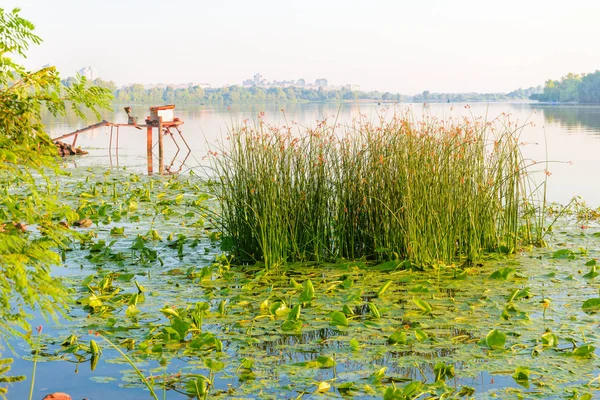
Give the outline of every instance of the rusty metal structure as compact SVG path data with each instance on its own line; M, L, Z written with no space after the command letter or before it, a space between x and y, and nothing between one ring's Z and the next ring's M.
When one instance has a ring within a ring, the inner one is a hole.
M110 127L109 154L112 161L112 154L113 134L116 140L115 147L116 156L118 161L119 149L119 135L121 127L131 127L141 130L146 127L146 142L148 170L149 175L153 175L153 151L155 144L153 144L154 129L157 130L158 159L159 163L159 173L163 174L167 173L171 174L180 172L187 159L191 153L191 149L184 137L180 128L184 122L174 116L175 105L150 106L150 115L145 120L145 124L137 124L137 118L132 113L131 107L124 107L129 119L127 123L116 123L104 120L73 132L51 139L55 142L73 137L72 146L75 147L79 135L104 127ZM170 164L165 167L164 158L164 136L169 136L173 141L177 150ZM177 171L173 171L173 166L181 149L175 136L175 132L180 137L188 151L179 168Z

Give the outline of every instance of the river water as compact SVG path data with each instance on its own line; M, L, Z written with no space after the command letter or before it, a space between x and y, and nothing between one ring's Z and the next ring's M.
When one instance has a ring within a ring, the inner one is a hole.
M559 105L542 105L534 103L416 104L382 105L375 103L356 103L334 104L305 103L301 104L273 104L221 106L185 106L175 108L175 116L184 121L182 132L192 151L189 157L185 159L186 152L183 148L174 160L172 170L178 170L184 160L182 172L202 165L209 148L216 145L225 138L229 127L244 120L255 120L260 112L264 112L264 120L270 124L279 125L295 123L301 126L314 126L323 119L345 125L362 116L372 120L382 115L389 116L395 111L405 111L408 107L417 118L425 114L444 119L463 116L485 117L490 120L504 113L509 115L510 121L525 125L521 133L522 150L525 157L539 162L548 161L548 201L567 203L575 196L580 196L589 206L600 207L600 191L596 182L596 174L600 169L600 106ZM105 127L78 136L77 145L88 151L90 155L68 162L83 166L118 166L139 172L147 171L146 142L146 131L125 127L120 128L118 158L115 151L116 131L113 136L113 150L109 157L110 128ZM93 118L86 123L71 117L59 118L47 118L46 125L53 138L96 122ZM105 112L103 118L111 122L126 123L127 116L122 106L116 106L114 112ZM170 164L177 150L170 138L165 138L165 164ZM147 106L135 106L132 111L141 121L149 112ZM546 164L540 164L539 173L533 176L539 183L545 178Z
M417 118L425 113L444 119L463 116L486 116L490 120L501 114L508 114L511 121L526 125L521 132L524 157L540 162L539 172L534 176L541 181L546 177L544 169L548 168L548 200L567 204L573 196L580 196L591 206L600 207L600 191L594 175L600 168L600 106L558 106L523 103L399 105L357 104L323 104L309 103L231 106L192 106L176 108L175 115L183 121L182 131L193 152L185 159L185 151L178 154L173 164L176 170L184 158L183 172L202 168L208 149L226 138L228 127L247 119L256 119L259 113L264 112L264 120L277 126L295 122L302 126L314 126L324 119L341 124L350 124L353 120L362 116L369 119L391 115L395 110L402 111L409 107ZM91 399L110 397L125 399L146 398L146 392L140 388L122 390L121 371L128 367L114 361L116 356L108 351L94 374L85 366L60 361L39 363L36 381L36 398L55 390L66 390L76 398L87 397ZM120 128L118 158L114 148L116 136L113 130L113 151L109 153L110 129L105 127L80 136L76 143L91 154L86 156L66 159L68 166L82 168L104 166L143 173L147 172L146 131L127 127ZM86 123L69 116L64 118L46 118L45 123L53 138L97 122L94 118ZM485 371L468 384L476 388L479 394L491 389L515 386L511 377L491 376ZM70 268L56 272L77 280L96 271L96 266L91 265L81 257L70 256ZM30 348L22 343L16 346L20 356L29 356L29 360L16 358L13 368L15 374L31 375ZM54 325L36 316L33 325L46 324L44 332L62 338L70 323ZM112 112L106 112L101 116L108 121L123 123L127 122L127 116L120 105ZM27 398L29 381L13 385L10 389L9 398ZM581 315L578 304L597 290L575 280L574 285L587 291L577 296L577 309ZM574 267L558 260L564 282L571 282ZM173 143L167 137L165 159L168 166L177 151ZM553 298L558 310L564 310L561 294L571 291L566 287L555 291ZM135 106L132 112L142 120L148 113L148 106ZM540 263L539 270L530 271L532 276L543 280L542 267ZM183 398L176 393L169 391L168 398ZM597 257L594 247L590 245L590 257ZM187 258L180 262L182 267L191 261ZM546 286L549 282L543 281L538 287ZM536 287L536 282L530 280L528 284ZM596 371L597 367L590 366L590 371ZM209 265L209 261L197 265ZM572 303L570 297L564 302ZM180 266L174 263L170 268ZM164 279L157 274L157 280ZM545 160L551 161L546 167ZM81 337L86 340L94 337Z

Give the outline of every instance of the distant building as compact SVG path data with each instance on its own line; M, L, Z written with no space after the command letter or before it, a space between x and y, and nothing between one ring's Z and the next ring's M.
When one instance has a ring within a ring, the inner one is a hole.
M315 86L320 87L327 87L328 83L328 80L323 78L319 79L316 79L315 84Z
M328 80L324 78L316 79L315 84L307 83L305 79L301 78L297 80L285 80L277 81L279 80L266 81L260 73L256 73L252 78L243 80L242 86L248 88L255 86L267 89L270 88L280 88L295 87L313 90L323 89L324 90L340 90L342 86L328 86ZM359 86L350 84L350 85L343 86L347 88L351 90L358 90Z
M87 80L91 81L95 80L98 76L96 70L90 66L86 67L83 67L77 71L79 75L85 77Z
M146 89L155 89L153 88L164 89L170 87L174 89L188 89L194 87L199 87L203 89L211 88L211 85L207 83L200 83L190 82L188 83L165 83L149 84L145 84L144 87Z

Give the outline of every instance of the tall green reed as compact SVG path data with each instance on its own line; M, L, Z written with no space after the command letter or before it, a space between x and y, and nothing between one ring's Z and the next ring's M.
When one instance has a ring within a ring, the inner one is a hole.
M228 142L211 158L220 183L213 186L221 207L220 223L225 237L231 238L236 256L241 260L263 261L267 269L274 269L289 261L335 261L341 259L408 259L417 264L477 259L487 251L514 251L528 226L522 219L521 206L528 197L527 168L519 146L520 128L501 117L491 121L471 117L442 121L426 115L418 119L407 112L372 121L361 118L344 127L330 126L324 120L314 128L294 129L288 126L277 127L266 124L260 117L254 125L245 123L232 127Z

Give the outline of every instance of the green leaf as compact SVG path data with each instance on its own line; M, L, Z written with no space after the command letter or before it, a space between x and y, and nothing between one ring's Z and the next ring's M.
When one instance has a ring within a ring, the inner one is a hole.
M427 302L423 300L414 298L413 301L424 313L431 313L433 309L431 305Z
M304 282L303 290L301 294L300 293L299 302L302 303L309 302L314 299L315 295L314 288L312 283L310 279L309 279Z
M340 391L345 391L356 390L355 385L356 385L355 382L346 382L337 386L337 390Z
M532 297L533 296L531 293L529 288L526 288L522 289L514 289L511 293L511 294L507 300L509 302L511 302L515 300L524 299L528 299Z
M408 398L404 395L402 388L396 388L395 385L391 385L393 386L388 386L383 395L383 400L404 400Z
M134 304L128 306L125 312L125 315L129 318L135 317L136 315L140 313L140 311Z
M290 321L296 321L299 319L301 312L301 306L300 304L296 304L292 309L290 313L288 314L287 319Z
M208 385L210 384L210 380L206 377L202 375L193 375L198 377L191 380L186 383L186 393L192 396L198 396L198 397L202 396L206 393Z
M344 313L337 311L336 311L331 314L331 319L330 324L332 325L339 326L343 326L347 327L348 325L348 321Z
M379 311L375 304L371 302L369 302L368 305L368 307L372 316L376 319L379 319L381 316Z
M97 296L93 294L88 299L88 305L93 308L97 307L101 307L103 303L102 302Z
M516 271L514 268L506 267L502 268L501 268L494 272L490 275L490 279L507 280L512 276L515 275Z
M204 359L204 365L212 371L215 372L221 371L225 366L223 362L216 360L208 358Z
M380 384L382 380L385 376L386 367L384 367L379 369L369 376L368 381L369 382L373 384Z
M574 253L572 250L566 249L563 249L556 251L552 254L552 258L559 259L574 259L575 257Z
M343 308L343 312L346 316L350 316L354 315L354 311L347 305L344 305Z
M270 314L273 315L278 316L282 316L287 315L290 311L290 310L283 301L277 301L270 305L269 310Z
M379 297L383 296L383 295L392 283L392 280L389 280L381 286L378 290L377 293L377 297Z
M506 341L506 335L502 332L498 330L491 330L486 337L486 343L489 348L494 349L504 349Z
M457 392L457 396L460 397L470 397L474 395L475 393L475 389L472 387L467 386L463 386L459 392Z
M172 341L180 341L181 337L178 332L174 329L172 327L168 326L169 327L164 327L162 330L163 336L163 340L167 342Z
M415 335L416 339L420 342L422 342L426 341L429 337L427 333L421 330L417 329L415 331Z
M90 340L90 346L89 344L90 349L90 353L95 356L97 356L102 353L101 352L100 348L94 340Z
M325 393L330 390L331 386L328 382L324 381L323 381L319 383L318 383L316 391L318 393Z
M171 325L171 329L172 328L178 333L181 340L184 340L191 326L191 323L184 321L181 318L177 317L172 321Z
M357 339L354 338L350 340L349 344L352 351L357 351L361 348L360 347L359 343Z
M180 317L179 313L175 310L171 308L167 307L164 308L159 310L166 316L169 317L174 317L178 318Z
M595 349L595 347L591 345L587 344L589 345L584 345L576 348L573 352L572 355L576 357L585 358L589 358L593 357Z
M128 282L135 277L135 274L131 273L122 273L117 276L117 280L121 282Z
M118 236L119 235L123 235L124 233L125 228L123 227L113 227L110 231L110 235L114 235Z
M281 327L283 331L297 331L302 329L302 323L301 321L293 320L286 320L282 325L282 327Z
M397 331L390 335L387 340L389 344L406 344L407 342L407 336L405 331Z
M455 376L454 370L454 366L451 364L447 365L442 362L438 362L440 363L436 363L434 367L435 381L444 381L447 379L451 379Z
M592 279L600 275L600 273L597 272L597 267L594 265L593 265L590 270L591 271L584 275L583 274L583 278L590 279Z
M294 278L291 278L290 281L290 286L296 290L303 290L303 286L297 282Z
M319 365L319 368L331 368L335 366L336 364L334 359L330 357L322 356L318 356L316 360L316 361Z
M558 343L558 337L554 334L551 332L547 332L542 335L542 345L546 347L557 347Z
M95 371L97 365L100 357L96 354L92 354L91 358L90 359L90 369L91 371Z
M585 301L582 306L582 310L587 313L593 313L600 312L600 298L592 298Z
M139 294L137 293L133 293L135 294L132 294L129 300L128 304L131 306L131 305L136 306L138 302L139 296Z
M517 367L512 377L518 384L527 388L529 387L530 373L530 369L527 367L520 366L518 367Z
M390 260L392 261L387 261L379 264L371 268L373 270L384 272L394 271L395 270L400 266L401 262L396 260Z
M414 397L417 393L421 391L423 384L421 381L413 381L404 387L403 392L407 399L410 399Z

